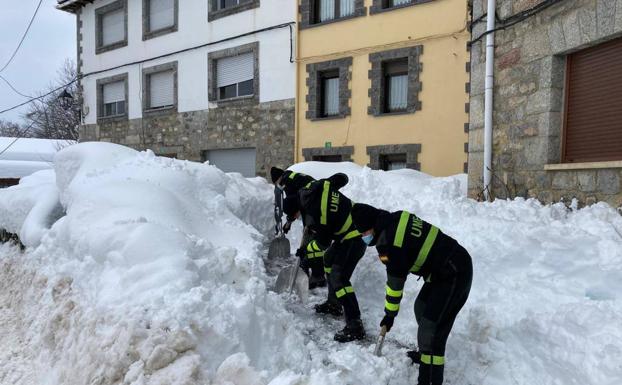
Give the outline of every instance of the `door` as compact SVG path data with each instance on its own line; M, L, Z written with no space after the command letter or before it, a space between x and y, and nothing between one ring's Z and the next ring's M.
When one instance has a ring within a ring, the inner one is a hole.
M235 172L240 173L245 177L256 177L256 148L240 148L238 149L209 150L204 152L204 160L206 160L220 169L225 172Z

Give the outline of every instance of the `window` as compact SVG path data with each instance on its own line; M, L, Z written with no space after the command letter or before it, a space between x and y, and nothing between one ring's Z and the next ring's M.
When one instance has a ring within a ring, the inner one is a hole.
M342 162L342 156L340 155L316 155L312 157L313 162L314 161L325 162Z
M345 146L341 147L327 147L307 148L303 148L302 152L304 159L308 161L312 161L333 162L351 161L354 150L354 146Z
M173 62L143 69L143 82L142 86L143 92L143 111L147 113L154 113L158 111L176 109L177 105L177 62Z
M315 22L319 23L339 18L350 16L354 14L355 4L354 0L316 0L315 4L317 8L316 13L316 18Z
M321 87L322 101L321 113L323 117L335 116L339 114L339 74L337 70L322 73Z
M368 75L371 81L371 86L369 93L371 100L371 104L368 109L368 114L378 116L394 113L414 113L422 108L418 97L421 87L419 76L421 69L420 56L423 52L423 45L380 52L370 54L371 70Z
M352 57L338 59L324 62L308 64L306 67L308 75L306 83L308 87L308 93L306 97L308 108L305 117L310 120L343 118L351 114L351 109L349 103L351 93L349 86L349 81L351 77L350 67L352 64Z
M418 5L419 4L427 3L435 0L373 0L370 9L370 14L374 14L401 8Z
M622 72L619 67L622 60L622 37L609 42L568 55L567 59L563 142L562 161L566 163L581 162L615 161L622 160L622 132L620 123L622 119Z
M314 25L331 22L354 17L365 16L367 12L366 8L364 4L365 0L302 0L299 10L301 15L300 28L304 29Z
M216 63L218 98L220 100L252 95L254 92L253 81L254 83L254 56L252 52L235 56L218 59Z
M174 71L164 71L148 75L150 92L149 105L150 108L159 108L174 106Z
M126 0L120 0L99 8L95 10L96 18L96 37L97 43L96 52L97 54L122 47L127 45L127 4Z
M408 57L383 63L384 70L385 102L385 112L390 112L405 111L407 107L408 85Z
M212 21L224 17L249 10L260 6L260 0L210 0L210 8L208 16L208 21Z
M143 0L143 40L145 40L173 32L177 31L178 21L178 0Z
M105 117L116 116L125 114L125 105L124 84L121 80L120 82L111 83L103 86L103 103L104 108L103 115Z
M407 168L407 158L406 153L401 153L399 154L394 154L382 155L380 160L381 164L381 169L387 171L402 169Z

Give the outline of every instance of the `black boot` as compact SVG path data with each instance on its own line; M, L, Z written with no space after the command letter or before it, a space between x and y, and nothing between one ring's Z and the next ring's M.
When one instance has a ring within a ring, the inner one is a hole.
M326 279L322 276L323 277L317 277L312 275L309 279L309 289L313 289L319 287L326 287L327 283Z
M339 342L348 342L365 338L365 331L361 319L356 319L346 324L345 328L335 334L334 339Z
M323 303L316 305L315 304L315 309L316 313L323 314L328 314L336 316L340 316L343 314L343 310L342 306L338 303L333 303L327 300Z

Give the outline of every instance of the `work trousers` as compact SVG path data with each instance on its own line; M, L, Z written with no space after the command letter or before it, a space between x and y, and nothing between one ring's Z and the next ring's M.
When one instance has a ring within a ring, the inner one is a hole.
M328 300L331 302L337 302L343 306L345 316L347 324L360 320L360 311L356 295L350 281L356 265L363 256L367 247L360 237L356 237L342 242L335 241L326 251L324 257L324 267L325 271L328 275Z
M440 272L432 274L428 282L424 284L415 302L414 310L417 322L419 326L417 338L421 357L418 380L418 385L440 385L443 381L445 347L448 337L458 313L466 302L470 291L473 273L471 257L467 251L458 244L442 268Z

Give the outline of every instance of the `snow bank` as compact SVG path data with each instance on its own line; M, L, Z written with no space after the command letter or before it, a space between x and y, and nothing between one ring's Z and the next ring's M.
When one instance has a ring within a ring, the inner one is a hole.
M415 345L417 327L411 310L420 282L409 278L401 313L385 344L384 357L374 357L370 341L338 345L331 337L342 321L315 316L311 305L324 299L323 291L313 293L307 306L268 291L274 277L268 275L261 257L271 236L273 188L261 178L246 179L237 174L224 174L213 166L164 158L106 143L83 143L61 151L55 159L55 173L38 174L0 193L0 227L23 231L28 228L30 247L23 256L5 246L0 249L0 328L9 331L0 336L0 345L13 347L0 355L0 384L113 384L144 385L167 384L264 385L413 384L416 380L416 367L410 366L404 352ZM437 179L412 170L374 171L348 163L334 164L307 162L291 167L319 178L341 171L350 175L350 182L342 191L355 201L370 203L389 210L409 209L459 240L473 255L475 275L471 297L457 320L448 344L446 378L448 384L492 385L511 384L622 384L622 298L622 217L604 203L573 211L562 205L543 206L532 199L479 203L465 198L466 175ZM367 330L375 335L382 315L385 272L371 248L353 275ZM293 250L299 241L300 227L298 223L289 235ZM63 210L55 219L52 201Z

